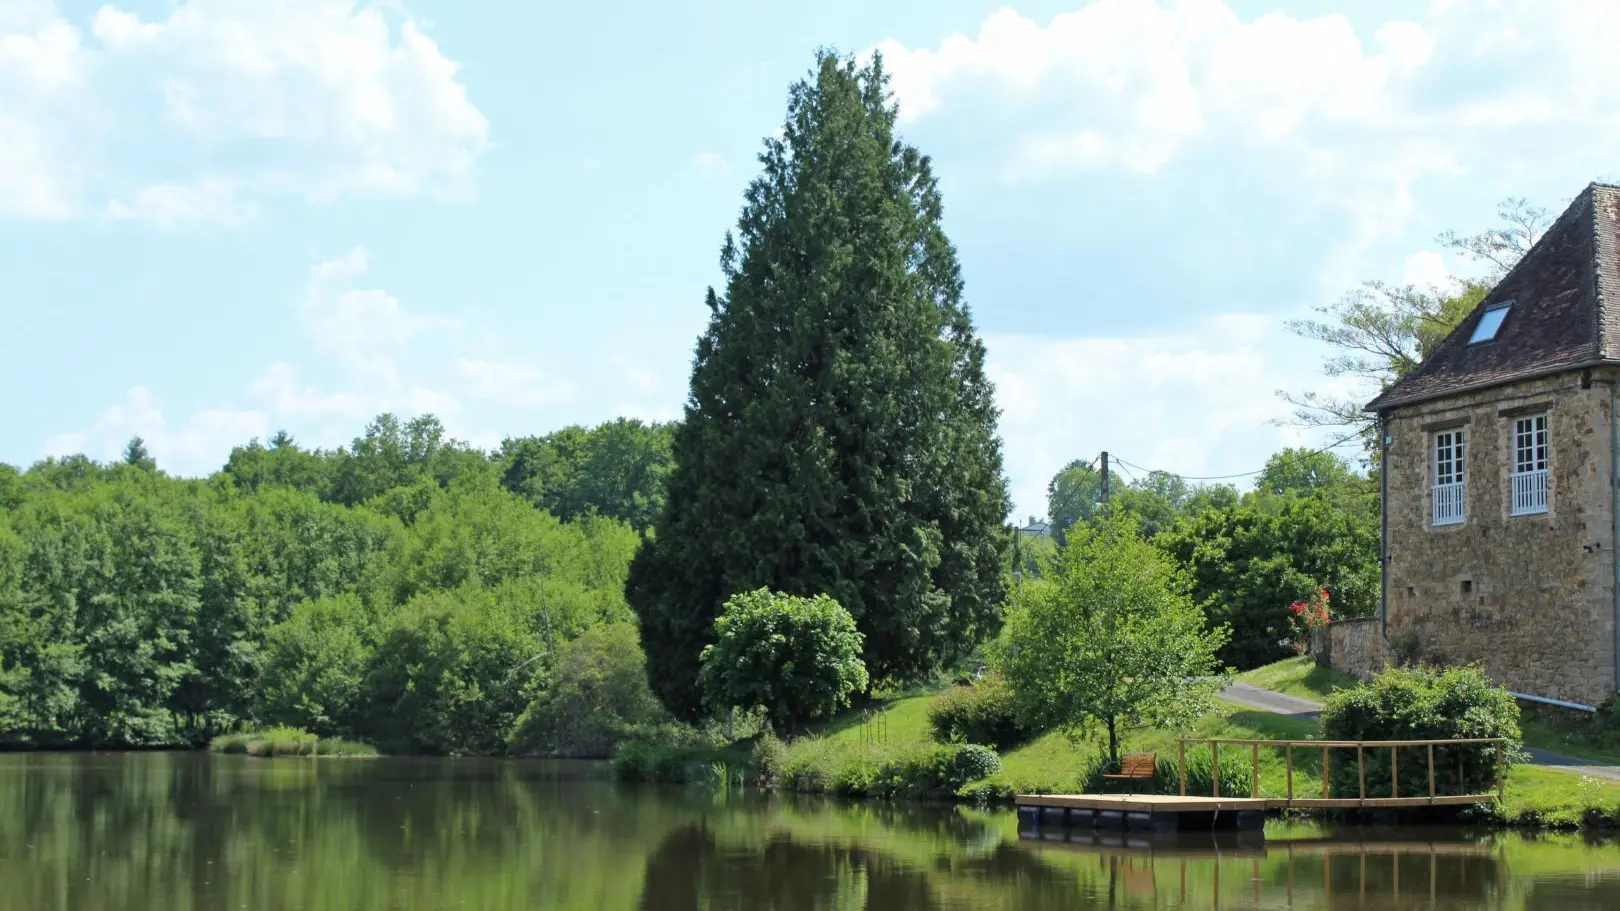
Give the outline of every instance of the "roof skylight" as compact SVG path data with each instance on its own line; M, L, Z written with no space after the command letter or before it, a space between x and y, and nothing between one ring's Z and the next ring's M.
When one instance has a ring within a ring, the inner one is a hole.
M1508 302L1488 308L1482 315L1473 332L1469 342L1471 344L1487 341L1494 339L1503 322L1511 309L1512 302Z

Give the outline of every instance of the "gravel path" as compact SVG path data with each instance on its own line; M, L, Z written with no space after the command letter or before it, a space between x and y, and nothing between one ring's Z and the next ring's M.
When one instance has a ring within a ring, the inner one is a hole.
M1233 682L1219 695L1226 700L1246 707L1278 714L1313 719L1319 715L1322 704L1312 700L1263 689L1241 682ZM1529 747L1530 764L1543 767L1605 779L1620 781L1620 766L1600 764Z

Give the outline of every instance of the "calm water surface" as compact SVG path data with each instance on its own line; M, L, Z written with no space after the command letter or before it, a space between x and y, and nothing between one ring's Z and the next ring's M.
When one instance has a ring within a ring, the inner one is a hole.
M1620 845L1571 837L1474 836L1443 830L1354 830L1272 826L1263 842L1184 838L1142 846L1019 839L1012 812L912 808L615 786L586 764L436 760L268 760L188 754L0 755L0 910L13 911L364 909L644 909L658 911L785 909L938 909L1030 911L1083 908L1383 908L1620 910Z

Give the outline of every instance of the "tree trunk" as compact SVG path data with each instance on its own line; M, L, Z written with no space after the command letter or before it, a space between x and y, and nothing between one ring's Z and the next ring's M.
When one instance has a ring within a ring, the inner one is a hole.
M1110 715L1107 719L1107 726L1109 746L1109 760L1117 765L1119 759L1117 729L1116 724L1116 716Z

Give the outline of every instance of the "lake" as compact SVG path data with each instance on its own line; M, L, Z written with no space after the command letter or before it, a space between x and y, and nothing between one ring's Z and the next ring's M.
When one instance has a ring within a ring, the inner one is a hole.
M648 911L1004 909L1296 907L1620 910L1620 845L1568 836L1472 835L1444 829L1378 830L1272 824L1263 841L1183 837L1136 848L1113 844L1020 839L1012 811L888 805L615 785L595 764L441 759L319 760L150 752L146 754L0 754L0 910L17 911L368 909L644 909Z

